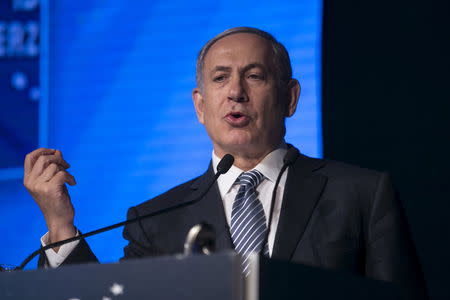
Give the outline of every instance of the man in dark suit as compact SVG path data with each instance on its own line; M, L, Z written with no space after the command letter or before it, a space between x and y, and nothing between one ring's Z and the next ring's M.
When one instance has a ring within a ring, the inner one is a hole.
M199 121L205 126L214 146L212 161L206 173L138 206L129 209L128 219L193 199L204 193L219 161L228 152L235 157L234 165L206 194L199 202L125 227L124 236L129 242L124 251L124 258L181 253L187 231L194 225L203 222L213 225L217 234L217 250L234 249L245 256L250 251L262 251L275 258L327 268L347 271L372 278L396 283L406 288L411 296L425 297L423 278L401 208L386 174L334 162L310 158L300 155L281 180L271 219L270 214L271 194L276 176L281 168L288 145L284 143L285 119L295 113L300 92L299 82L293 78L288 54L285 48L268 33L252 28L232 28L211 39L202 49L197 60L197 87L193 91L194 104ZM42 243L53 242L74 236L77 232L73 224L74 211L64 183L75 184L73 177L66 171L68 165L58 150L39 149L26 156L24 183L40 207L45 217L49 230ZM67 248L48 250L49 266L97 260L84 240ZM58 258L49 258L58 252Z

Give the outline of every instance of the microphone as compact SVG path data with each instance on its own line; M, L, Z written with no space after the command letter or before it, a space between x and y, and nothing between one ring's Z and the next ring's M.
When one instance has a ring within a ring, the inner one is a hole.
M268 242L268 238L270 233L274 207L277 190L280 181L282 176L285 171L290 165L294 164L296 160L299 155L299 151L296 147L291 147L287 152L284 157L283 160L283 165L276 180L272 195L271 204L269 212L269 219L267 225L267 232L263 243L262 244L263 246L260 251L260 254L263 254L264 249L267 242Z
M184 255L187 256L194 254L201 254L208 255L212 254L215 250L216 245L215 242L215 232L214 228L210 225L206 223L201 223L192 227L188 233L185 240L184 249Z
M35 251L24 260L21 265L13 270L22 270L34 257L40 253L44 253L44 251L68 243L101 233L107 231L126 225L137 222L144 219L162 214L175 209L194 204L202 199L210 189L217 180L219 176L226 173L231 167L234 161L234 157L230 154L226 154L221 160L218 164L216 173L213 178L209 182L206 190L198 197L192 200L188 201L172 206L161 209L154 212L121 222L105 227L77 236L46 245L45 247L42 247Z
M218 164L216 170L217 168L217 171L216 178L220 175L225 174L230 169L234 162L234 157L230 154L225 154L224 156ZM218 173L219 175L217 175Z
M291 147L287 152L285 155L283 160L284 164L283 168L287 168L287 166L291 165L295 162L299 155L299 151L297 148L293 147ZM283 171L280 172L284 172L284 169ZM279 177L281 177L280 175Z

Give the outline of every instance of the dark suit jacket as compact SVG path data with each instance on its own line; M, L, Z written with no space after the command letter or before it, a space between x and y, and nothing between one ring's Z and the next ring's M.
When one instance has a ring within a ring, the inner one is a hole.
M294 165L289 168L272 257L279 259L330 269L340 270L398 284L409 290L411 298L423 299L426 295L424 280L410 236L402 208L396 197L388 175L336 162L310 158L301 154ZM216 183L201 201L181 209L176 209L158 216L125 227L123 235L130 243L124 248L124 258L174 254L182 252L186 234L193 225L203 222L213 225L217 235L216 247L218 251L233 248L221 198ZM204 192L214 173L211 166L206 173L199 177L178 186L151 200L129 209L127 218L132 218L197 198ZM66 260L65 264L97 260L87 244L84 240Z

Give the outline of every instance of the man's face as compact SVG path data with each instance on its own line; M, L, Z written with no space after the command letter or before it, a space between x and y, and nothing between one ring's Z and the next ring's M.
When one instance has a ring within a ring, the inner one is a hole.
M225 37L213 44L206 55L203 68L203 87L194 89L193 94L194 103L198 119L205 127L213 143L216 154L220 157L227 153L253 156L266 154L273 150L282 140L284 135L284 118L292 115L295 111L298 98L299 88L296 80L290 82L288 87L281 93L277 87L273 54L270 43L263 38L253 34L243 33L237 33Z

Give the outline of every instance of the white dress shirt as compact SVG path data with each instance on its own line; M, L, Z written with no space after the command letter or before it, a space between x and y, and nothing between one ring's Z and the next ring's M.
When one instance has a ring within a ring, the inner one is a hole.
M262 203L266 218L266 222L268 222L271 203L272 194L277 177L283 165L283 159L287 151L287 147L285 143L281 143L280 147L268 154L255 168L264 175L264 178L258 186L257 190L259 194L258 198ZM244 171L233 165L228 172L220 176L217 181L224 208L225 213L228 224L230 227L232 206L240 185L234 185L237 178ZM271 257L278 224L284 191L288 170L286 170L281 178L277 191L268 240L269 254ZM58 267L69 255L80 241L74 241L60 246L58 253L51 249L45 250L49 266L53 268ZM220 160L213 151L212 158L214 173ZM48 244L48 231L41 239L41 243L43 247ZM77 236L80 234L77 231Z
M60 246L59 251L57 252L52 249L45 250L45 253L47 257L48 265L45 265L45 267L50 267L55 268L59 266L69 255L78 244L80 240L77 240ZM41 238L41 244L44 248L49 242L49 236L48 232L43 236ZM77 230L76 237L77 235L78 237L79 233Z

